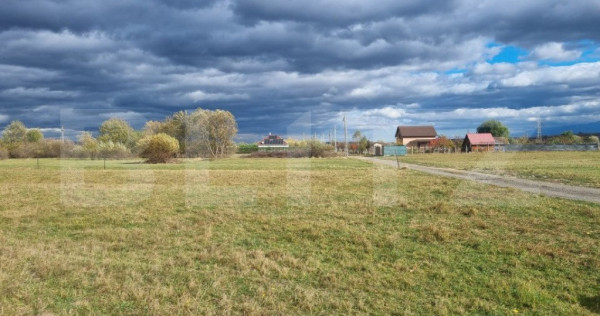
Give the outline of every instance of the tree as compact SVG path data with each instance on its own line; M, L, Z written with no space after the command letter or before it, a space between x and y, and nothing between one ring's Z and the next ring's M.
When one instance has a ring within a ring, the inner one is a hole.
M24 124L20 121L13 121L3 130L3 141L7 144L12 144L22 142L25 140L27 129Z
M595 144L599 144L600 142L600 138L599 140L598 136L593 135L586 137L586 142L588 143Z
M180 111L167 118L160 126L159 131L168 135L178 140L180 154L190 157L201 155L215 158L224 156L230 153L234 148L233 139L237 133L237 124L234 117L230 112L221 110L212 111L199 108L190 114L185 111Z
M323 157L327 157L332 155L334 150L333 146L325 144L315 139L314 139L307 141L308 157L316 157L314 158Z
M95 159L98 153L98 141L93 137L91 133L87 132L82 132L79 136L79 142L83 148L83 150L86 155L92 159Z
M105 142L98 142L98 153L99 157L104 158L112 158L121 159L130 156L131 152L124 144L120 143L115 143L111 141Z
M559 143L564 144L577 144L582 143L582 137L574 134L573 132L569 130L570 131L565 131L559 135Z
M429 142L429 146L434 149L440 149L444 150L456 147L454 142L443 135L440 136L434 139Z
M171 116L166 119L160 126L158 130L160 133L164 133L170 136L175 138L179 143L179 149L181 154L185 154L187 146L186 146L188 131L188 115L186 111L178 111Z
M490 133L495 137L504 137L508 138L510 133L509 134L509 129L499 121L495 120L489 120L484 122L478 127L477 128L477 132L480 133Z
M208 118L208 123L209 149L213 156L214 157L224 157L230 153L229 149L233 147L233 139L237 134L237 124L232 113L228 111L217 110L209 113Z
M179 143L177 139L164 133L159 133L151 136L147 136L138 141L138 146L141 158L146 158L148 163L166 163L176 156L179 151Z
M352 138L354 142L355 143L350 145L352 146L350 146L354 153L358 153L360 150L360 145L359 143L362 137L363 137L361 131L359 130L357 130L353 133Z
M102 142L106 142L111 141L114 143L120 143L125 145L131 147L135 144L134 131L131 127L125 120L117 118L112 118L102 123L99 130L100 134L99 140Z
M199 108L192 112L186 121L185 150L186 155L191 156L210 156L215 157L214 151L211 151L211 138L209 130L211 111L205 110Z
M34 143L39 143L44 137L43 133L38 129L29 129L26 133L26 138L27 142Z
M143 130L143 135L145 136L154 135L160 133L163 123L158 121L151 121L153 120L146 122L144 127Z
M358 149L359 153L363 153L367 150L369 146L369 142L366 136L362 136L358 143Z

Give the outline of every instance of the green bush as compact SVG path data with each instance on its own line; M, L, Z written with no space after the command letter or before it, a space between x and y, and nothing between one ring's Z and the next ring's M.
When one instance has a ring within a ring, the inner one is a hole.
M334 155L334 150L333 146L325 144L319 141L315 140L311 140L307 142L308 148L309 157L330 157Z
M148 163L166 163L175 157L179 151L179 143L176 138L175 138L163 133L153 135L144 137L139 141L137 146L140 157L146 158Z
M250 153L258 151L258 145L253 143L241 143L237 145L237 153L242 154Z
M18 158L16 159L25 158L35 158L40 156L42 149L40 144L34 143L28 143L21 142L17 143L12 143L9 152L11 158Z
M74 146L75 146L73 142L68 140L64 142L60 140L52 139L46 139L38 144L39 148L36 153L36 157L43 158L52 158L67 157L71 157Z
M86 158L90 158L90 156L89 154L82 145L75 145L73 148L71 155L72 158L79 158L81 159Z

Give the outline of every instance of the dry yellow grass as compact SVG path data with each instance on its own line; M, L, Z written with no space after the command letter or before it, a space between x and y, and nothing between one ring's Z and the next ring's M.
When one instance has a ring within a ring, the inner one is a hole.
M568 184L600 188L600 151L576 152L566 152L506 152L439 154L417 154L400 157L401 162L414 163L430 166L451 168L465 170L477 170L490 173L515 176L523 178L546 181L550 181Z
M517 309L522 313L553 314L590 314L600 311L600 209L598 205L541 197L512 190L434 177L407 170L395 170L346 159L232 159L212 162L194 161L164 167L111 162L104 171L101 162L44 160L39 170L29 161L2 161L0 169L0 314L294 314L303 313L448 314L467 313L508 314Z

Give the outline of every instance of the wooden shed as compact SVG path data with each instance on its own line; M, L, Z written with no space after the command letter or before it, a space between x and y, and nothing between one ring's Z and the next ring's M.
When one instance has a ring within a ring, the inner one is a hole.
M374 152L374 156L383 156L383 144L379 143L375 143L373 146Z
M491 151L495 150L496 141L491 133L467 133L462 145L462 152L472 152Z

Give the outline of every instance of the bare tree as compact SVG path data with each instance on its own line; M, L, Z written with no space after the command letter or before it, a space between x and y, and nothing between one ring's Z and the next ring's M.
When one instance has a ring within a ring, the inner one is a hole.
M210 113L208 125L208 130L210 138L210 145L211 151L214 155L214 157L223 157L229 153L228 149L233 145L233 139L237 133L237 124L232 113L228 111L217 110Z
M187 129L186 146L188 155L199 155L197 154L207 155L216 158L223 157L229 154L229 150L233 145L233 139L237 133L237 124L233 115L228 111L219 110L213 111L198 109L189 115Z

